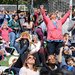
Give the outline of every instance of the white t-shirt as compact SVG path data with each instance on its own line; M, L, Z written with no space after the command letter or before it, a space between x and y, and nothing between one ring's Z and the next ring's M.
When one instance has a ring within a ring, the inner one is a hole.
M39 51L41 46L41 42L39 40L37 43L31 44L30 49L31 50L30 53L33 53L31 54L38 52Z
M29 69L25 67L22 67L19 72L19 75L39 75L39 71L34 71Z
M43 33L48 30L47 29L45 22L43 22L37 27L40 27L42 29Z

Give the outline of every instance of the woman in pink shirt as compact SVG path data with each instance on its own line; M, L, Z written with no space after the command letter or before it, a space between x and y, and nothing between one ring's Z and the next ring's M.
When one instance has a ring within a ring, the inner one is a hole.
M43 18L44 21L46 25L47 29L47 47L49 54L54 54L54 53L58 55L60 50L60 48L63 44L63 40L64 42L63 37L62 30L62 26L70 15L71 8L68 12L67 10L67 14L66 12L65 14L62 18L58 19L56 13L52 13L49 17L47 16L46 15L45 10L43 5L40 6L40 7Z
M12 32L12 29L8 27L8 23L7 20L4 20L4 21L0 29L0 34L5 42L8 43L10 42L9 35L10 32Z

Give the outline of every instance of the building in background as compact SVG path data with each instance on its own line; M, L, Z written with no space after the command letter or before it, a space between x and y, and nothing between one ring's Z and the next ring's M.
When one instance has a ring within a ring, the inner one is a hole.
M0 10L4 10L11 11L16 11L17 9L17 5L4 4L0 4ZM18 5L18 10L23 11L28 11L28 9L26 5Z

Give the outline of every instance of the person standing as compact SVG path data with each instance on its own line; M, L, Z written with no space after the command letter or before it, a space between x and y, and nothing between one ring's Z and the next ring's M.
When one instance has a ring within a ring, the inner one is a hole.
M50 54L54 54L55 52L58 56L59 52L59 49L62 45L63 41L62 28L63 23L64 24L66 20L69 16L70 14L70 9L62 18L58 19L57 18L56 13L52 13L48 18L45 13L44 6L42 5L41 4L40 8L45 24L46 22L47 30L47 46L49 55Z

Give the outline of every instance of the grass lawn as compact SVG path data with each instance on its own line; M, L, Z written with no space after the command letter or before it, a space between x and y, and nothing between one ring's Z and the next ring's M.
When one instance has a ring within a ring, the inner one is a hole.
M11 57L15 57L15 58L20 56L18 55L14 56L16 55L9 55L11 56L5 56L3 60L0 61L0 65L3 66L7 66L8 68L9 64L9 59L12 59ZM17 52L15 50L14 54ZM10 60L10 61L11 61L12 60Z
M8 64L9 58L12 56L8 56L6 57L2 60L0 61L0 65L3 66L9 66L9 62Z

